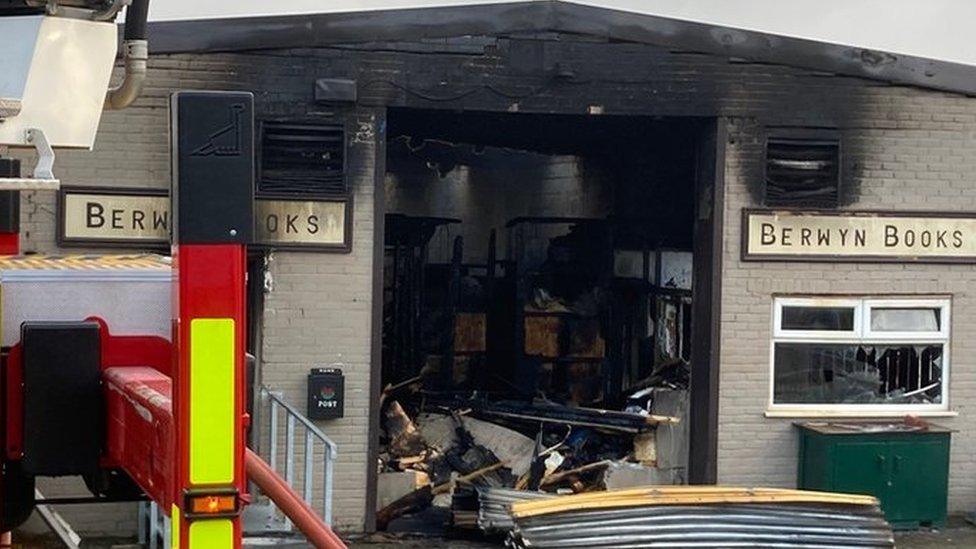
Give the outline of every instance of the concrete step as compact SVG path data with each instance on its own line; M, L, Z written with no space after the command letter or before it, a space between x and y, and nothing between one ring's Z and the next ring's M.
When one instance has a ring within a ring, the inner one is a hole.
M259 536L245 536L242 541L242 547L274 547L278 549L305 549L313 547L302 537Z

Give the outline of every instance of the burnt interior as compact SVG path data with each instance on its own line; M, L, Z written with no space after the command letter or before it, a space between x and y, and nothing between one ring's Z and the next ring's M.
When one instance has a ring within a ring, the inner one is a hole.
M434 496L450 483L452 523L464 522L478 487L582 491L614 486L608 469L637 467L645 484L687 483L692 307L692 259L701 123L694 119L472 112L396 109L389 111L385 190L385 255L384 260L381 472L415 477L427 485L394 502L384 500L388 477L380 474L379 526L397 530L403 515L445 511ZM654 426L674 421L666 432ZM544 464L556 453L560 463Z
M690 285L673 280L658 280L660 261L671 261L671 252L691 253L694 207L695 123L680 119L455 112L404 109L391 111L388 128L386 255L384 305L384 383L397 384L421 375L429 387L442 390L515 391L529 399L540 393L568 404L620 406L627 390L647 380L666 358L654 354L665 344L675 347L671 361L685 363L689 360ZM655 333L656 320L671 322L676 341L661 342L668 332ZM459 212L451 203L476 201Z

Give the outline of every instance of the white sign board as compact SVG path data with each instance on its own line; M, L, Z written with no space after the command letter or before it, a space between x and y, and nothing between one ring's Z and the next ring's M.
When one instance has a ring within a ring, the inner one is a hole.
M166 189L121 189L90 187L62 187L59 197L58 241L60 246L152 248L168 246L170 237L170 200ZM351 249L351 200L345 199L295 200L259 198L254 202L255 245L279 248L299 248L348 253Z
M919 212L823 212L745 210L743 214L742 260L813 261L879 261L956 262L976 263L976 214L959 214Z

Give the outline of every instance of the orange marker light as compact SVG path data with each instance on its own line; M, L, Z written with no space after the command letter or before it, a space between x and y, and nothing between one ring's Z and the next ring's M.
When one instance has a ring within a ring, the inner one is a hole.
M210 495L200 494L198 495L189 495L187 499L188 503L189 515L204 516L227 515L237 514L238 508L238 500L236 494L230 495Z

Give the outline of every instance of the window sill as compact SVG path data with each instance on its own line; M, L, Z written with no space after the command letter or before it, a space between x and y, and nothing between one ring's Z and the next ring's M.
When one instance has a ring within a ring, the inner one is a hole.
M904 411L888 410L883 411L875 410L852 410L848 411L840 410L766 410L764 416L768 418L886 418L911 416L931 418L946 418L957 417L959 413L953 410L931 411L914 411L908 410Z

